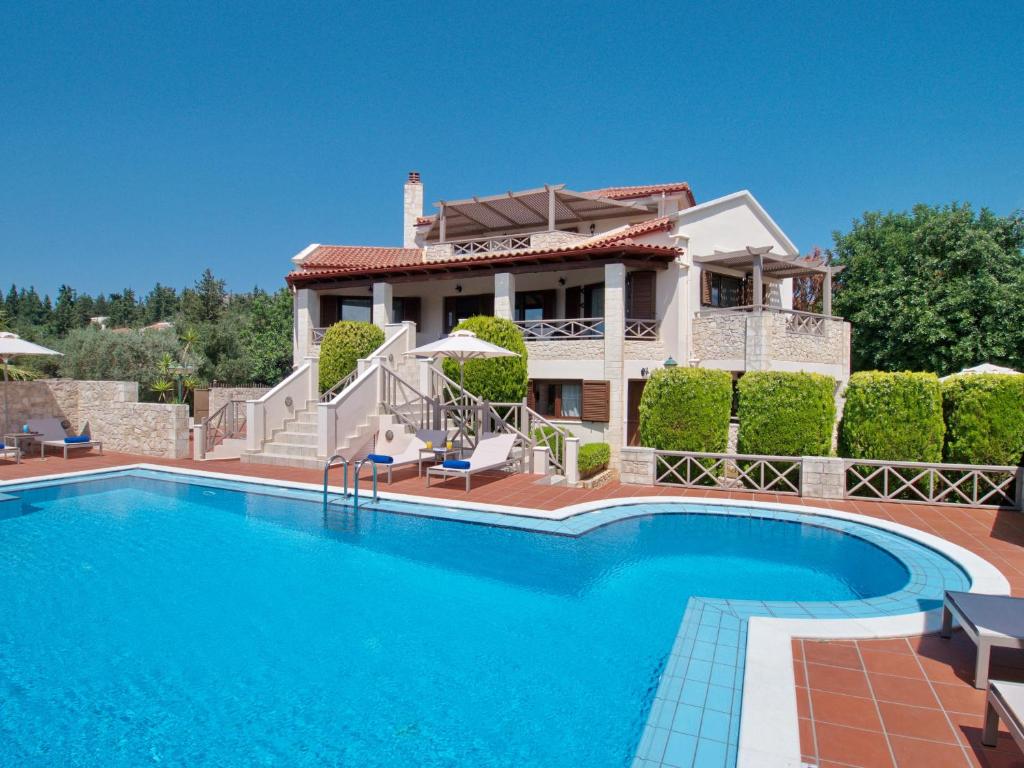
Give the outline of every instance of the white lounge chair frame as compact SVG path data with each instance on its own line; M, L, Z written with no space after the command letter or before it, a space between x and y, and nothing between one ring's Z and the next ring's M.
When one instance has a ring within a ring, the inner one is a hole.
M983 731L981 740L983 745L994 748L997 744L999 720L1003 721L1018 747L1024 750L1024 724L1021 717L1024 712L1024 684L1002 681L992 681L989 686L987 697Z
M45 458L46 447L63 449L63 459L68 459L68 450L82 448L89 449L95 447L99 449L99 455L102 455L102 441L94 440L83 442L66 443L64 438L69 437L66 430L61 424L61 420L54 418L43 418L39 419L29 419L27 423L31 431L41 433L37 439L40 444L40 457Z
M7 460L14 459L16 463L21 463L21 451L18 447L6 446L0 449L0 457Z
M951 637L954 618L977 647L974 686L979 689L987 688L991 651L992 647L1024 648L1024 598L948 591L944 597L941 637L947 638Z
M511 458L516 436L509 434L502 434L480 440L473 452L467 460L470 464L469 469L459 469L442 466L428 467L426 474L426 483L429 488L431 475L441 475L444 483L451 477L465 477L465 491L470 491L472 475L483 471L499 469L515 464L522 465L522 458Z

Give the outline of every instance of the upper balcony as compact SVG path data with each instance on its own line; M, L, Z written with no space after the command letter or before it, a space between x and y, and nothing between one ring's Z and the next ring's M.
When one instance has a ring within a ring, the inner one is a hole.
M470 238L439 243L428 243L425 247L425 257L427 261L441 261L480 254L504 253L561 247L589 240L592 235L565 231L555 230L540 232Z

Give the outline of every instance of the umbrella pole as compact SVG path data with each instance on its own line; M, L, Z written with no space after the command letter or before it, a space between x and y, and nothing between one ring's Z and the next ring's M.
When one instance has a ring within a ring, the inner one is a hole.
M9 424L9 414L8 391L8 359L4 357L3 362L4 384L4 434L8 434Z
M466 404L464 385L464 359L459 359L460 381L460 391L459 396L462 406L460 409L459 434L461 447L465 445L465 435L464 430L466 415L465 402Z

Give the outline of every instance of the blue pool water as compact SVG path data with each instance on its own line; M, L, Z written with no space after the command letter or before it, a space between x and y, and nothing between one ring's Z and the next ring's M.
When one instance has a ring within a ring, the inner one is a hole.
M4 489L22 499L22 514L0 520L0 765L351 766L466 768L549 766L599 768L631 765L690 597L831 604L898 593L913 579L905 564L871 542L826 528L768 519L701 514L635 516L574 537L367 510L355 515L337 506L325 513L311 494L265 495L130 475L50 487ZM735 750L735 727L722 733L721 756Z

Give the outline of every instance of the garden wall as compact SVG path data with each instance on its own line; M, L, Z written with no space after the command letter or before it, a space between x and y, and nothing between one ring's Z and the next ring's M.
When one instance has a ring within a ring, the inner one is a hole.
M138 384L133 382L99 381L81 381L65 379L9 382L7 388L11 429L19 428L30 418L54 417L67 420L73 433L77 434L87 429L94 438L103 442L105 450L168 458L186 458L189 452L188 406L138 402Z
M214 387L209 390L209 411L211 415L232 400L248 401L258 399L269 391L272 387Z

